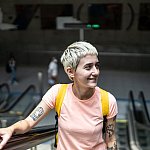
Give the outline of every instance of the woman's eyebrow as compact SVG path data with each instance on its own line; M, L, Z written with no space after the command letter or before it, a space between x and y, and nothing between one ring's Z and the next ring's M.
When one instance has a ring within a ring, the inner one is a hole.
M90 66L94 64L92 63L88 63L84 64L84 66Z
M91 62L87 63L83 66L86 66L93 65L93 63L89 63ZM96 65L101 63L99 61L95 63Z

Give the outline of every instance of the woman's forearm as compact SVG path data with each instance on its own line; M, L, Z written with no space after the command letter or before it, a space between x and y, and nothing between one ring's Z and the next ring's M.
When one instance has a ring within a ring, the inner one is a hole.
M27 120L21 120L12 125L8 127L12 132L14 134L22 134L30 130L31 128L31 127Z
M116 135L115 129L116 121L116 116L112 118L107 120L106 127L106 134L105 141L107 146L107 150L117 150L117 146Z

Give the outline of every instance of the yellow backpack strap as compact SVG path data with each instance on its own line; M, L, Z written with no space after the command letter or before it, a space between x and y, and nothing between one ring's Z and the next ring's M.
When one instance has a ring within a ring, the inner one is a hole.
M62 84L58 92L56 99L55 111L57 112L59 118L60 115L60 112L63 101L66 91L68 84Z
M102 107L103 116L107 116L109 112L109 101L108 92L100 88L101 99Z
M57 131L58 129L58 118L60 115L61 108L64 98L68 84L62 84L59 90L58 89L58 93L56 99L55 110L57 113L56 117L55 115L56 122L55 127ZM58 131L55 135L55 140L54 147L57 148L58 138Z

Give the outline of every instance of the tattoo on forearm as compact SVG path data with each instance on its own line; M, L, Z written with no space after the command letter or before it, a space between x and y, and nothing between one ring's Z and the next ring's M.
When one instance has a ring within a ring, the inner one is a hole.
M117 150L117 145L115 141L113 146L109 148L107 146L107 150Z
M39 107L29 116L35 121L44 113L44 109L41 107Z
M106 126L106 132L109 136L110 138L114 133L114 125L112 124L108 124L110 125Z

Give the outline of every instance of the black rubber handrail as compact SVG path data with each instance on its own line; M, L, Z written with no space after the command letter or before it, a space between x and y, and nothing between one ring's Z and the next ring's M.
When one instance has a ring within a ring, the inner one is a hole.
M7 91L6 91L9 97L10 93L10 88L8 84L7 83L3 83L1 84L0 85L0 89L4 88L5 87Z
M24 134L17 135L13 135L6 145L5 144L4 150L25 150L32 147L40 144L54 138L55 132L56 134L55 125L47 125L49 126L45 126L37 127L33 128L32 130Z
M34 85L30 85L19 97L10 104L7 108L3 109L0 110L0 113L4 113L9 111L18 103L19 103L22 98L32 89L35 91L35 89L36 89Z
M22 115L25 119L37 105L37 102L34 101L30 102L26 108L28 108L23 111L21 117Z
M145 97L143 91L140 91L139 94L139 99L142 100L143 105L146 115L147 118L150 124L150 117L148 111L148 109L146 103Z
M135 121L135 117L133 113L133 109L132 111L130 106L132 105L129 105L128 108L127 116L128 118L128 131L129 139L130 149L133 150L141 150L141 147L140 147L137 135L137 126L136 128L137 122Z
M9 93L10 93L10 89L8 84L6 83L2 83L1 85L0 83L0 88L6 87L6 88L8 92Z
M129 100L131 100L133 111L136 121L138 117L137 115L137 112L135 104L134 96L133 95L133 91L131 89L129 92Z

